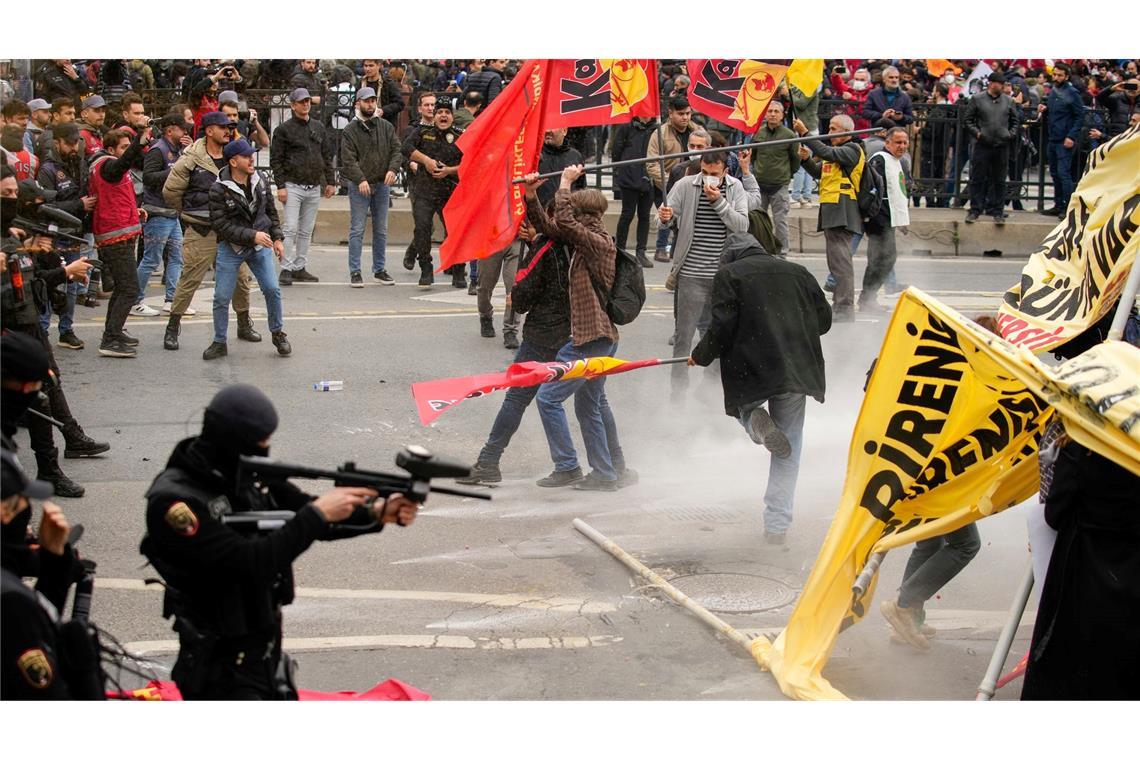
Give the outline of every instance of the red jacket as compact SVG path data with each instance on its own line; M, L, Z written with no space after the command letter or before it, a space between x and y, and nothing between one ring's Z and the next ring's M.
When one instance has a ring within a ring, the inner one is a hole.
M103 153L95 159L91 165L89 183L91 194L98 198L94 209L92 229L97 247L106 246L136 237L141 234L141 227L133 182L129 173L124 173L116 182L111 182L104 178L101 169L104 162L114 160L110 155Z
M868 82L868 88L861 91L851 88L839 74L832 74L830 82L838 97L842 98L844 93L850 93L851 99L845 99L845 112L854 119L855 130L865 129L871 126L868 120L862 117L863 104L873 88L872 82ZM825 125L821 123L820 127L821 133L826 133Z

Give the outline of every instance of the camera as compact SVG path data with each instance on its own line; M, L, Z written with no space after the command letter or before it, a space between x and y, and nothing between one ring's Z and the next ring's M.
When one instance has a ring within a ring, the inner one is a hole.
M1124 82L1122 89L1129 91L1136 91L1140 90L1140 83L1136 82Z
M244 110L238 110L238 116L239 120L248 121L250 117L250 109Z

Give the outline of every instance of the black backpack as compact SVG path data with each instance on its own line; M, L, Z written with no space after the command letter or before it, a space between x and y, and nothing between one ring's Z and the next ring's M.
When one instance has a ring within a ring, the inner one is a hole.
M861 162L863 167L857 192L857 203L864 222L872 220L878 217L886 200L887 189L885 177L881 171L872 164L861 145L860 149L862 154ZM846 177L851 183L851 175L844 171Z
M615 241L616 256L614 281L609 293L605 294L591 273L590 278L596 294L606 314L615 325L623 325L631 323L639 314L646 300L646 292L642 267L634 255L617 246Z

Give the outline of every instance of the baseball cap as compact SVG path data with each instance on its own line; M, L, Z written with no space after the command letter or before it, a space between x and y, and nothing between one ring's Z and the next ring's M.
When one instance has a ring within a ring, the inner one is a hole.
M81 109L106 107L107 104L103 97L98 95L92 95L82 101L81 105Z
M356 101L360 101L377 97L376 91L370 87L362 87L356 94Z
M23 333L9 332L0 339L0 374L3 378L24 382L47 381L50 377L49 372L50 368L48 354L40 342Z
M296 102L304 100L310 100L311 96L309 92L306 88L297 88L290 93L290 102Z
M80 138L80 131L77 125L73 122L55 125L52 130L53 137L57 140L65 140L69 142L77 142Z
M226 144L223 149L223 156L227 161L236 156L247 156L252 155L257 152L250 143L243 139L239 138Z
M54 486L50 483L30 478L23 469L15 455L11 452L5 450L0 453L2 473L0 473L0 498L6 499L14 494L21 494L30 498L43 499L54 495Z
M226 90L219 93L218 98L219 105L226 103L238 104L240 99L237 93L232 90Z
M201 120L201 125L202 129L211 126L223 126L225 127L234 126L234 124L227 115L219 111L213 111L204 114Z
M41 98L37 98L28 102L27 105L30 111L43 110L50 110L51 106L47 101Z

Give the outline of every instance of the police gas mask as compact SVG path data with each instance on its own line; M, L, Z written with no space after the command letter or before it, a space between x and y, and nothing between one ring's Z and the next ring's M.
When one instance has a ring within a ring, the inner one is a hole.
M41 395L36 387L37 382L50 381L49 363L47 352L39 342L25 334L13 332L0 338L0 364L3 368L0 392L0 414L6 431L14 430L16 423L31 406L38 404Z

